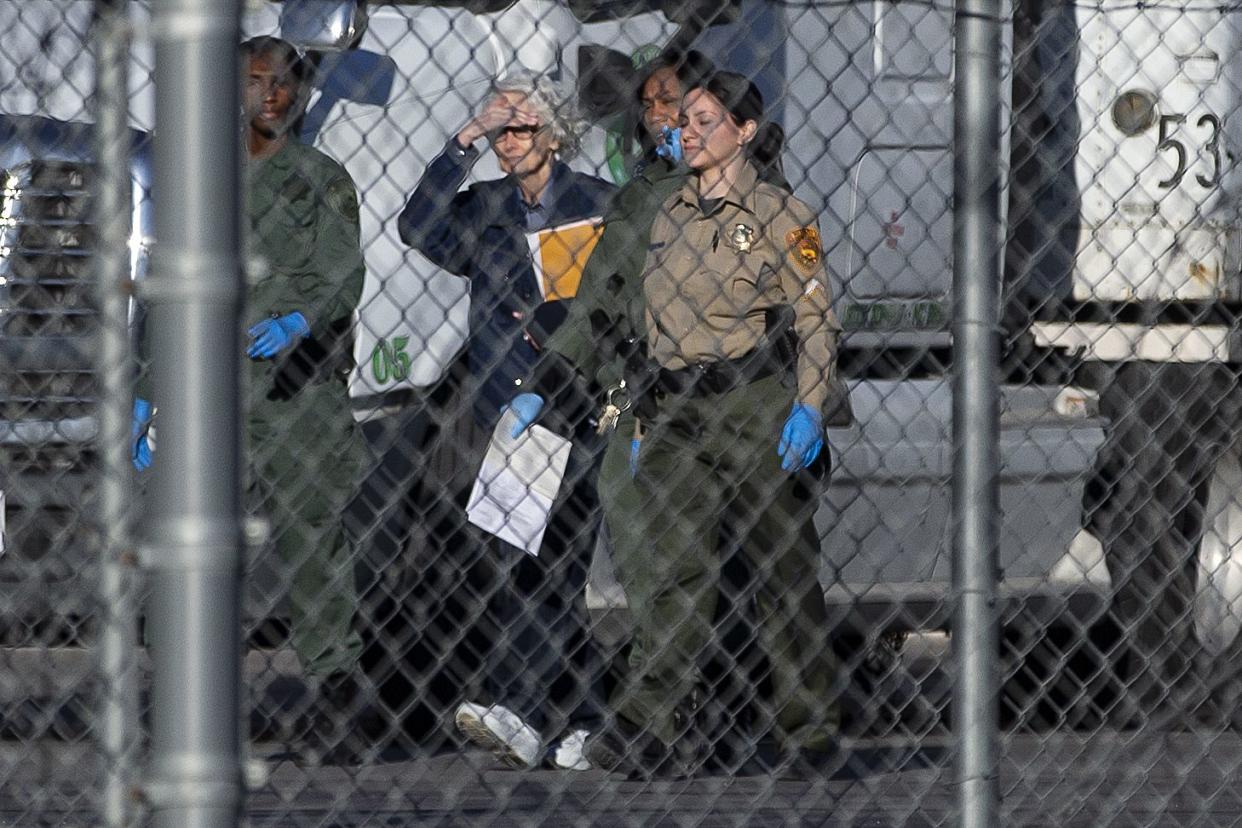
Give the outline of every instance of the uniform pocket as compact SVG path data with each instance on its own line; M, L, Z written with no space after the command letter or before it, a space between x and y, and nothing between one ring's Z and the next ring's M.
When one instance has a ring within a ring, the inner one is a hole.
M754 307L767 285L769 270L761 258L757 255L738 253L725 276L730 287L730 297L739 310L745 310Z

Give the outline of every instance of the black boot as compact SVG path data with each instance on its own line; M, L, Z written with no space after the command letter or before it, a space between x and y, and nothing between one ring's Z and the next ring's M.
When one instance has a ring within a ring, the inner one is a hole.
M689 772L675 747L666 745L658 739L622 717L616 716L610 723L588 739L585 754L592 767L623 774L631 779L650 779L654 777L668 777L679 778L687 776Z
M366 751L360 726L365 700L359 684L351 673L340 671L320 680L314 705L308 717L308 723L303 735L299 759L301 764L312 766L341 766L354 767L362 764Z

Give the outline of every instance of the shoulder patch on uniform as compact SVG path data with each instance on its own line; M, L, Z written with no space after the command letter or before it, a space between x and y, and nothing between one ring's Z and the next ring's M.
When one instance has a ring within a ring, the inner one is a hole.
M822 249L818 231L815 227L808 226L796 228L787 233L785 240L792 259L801 269L809 274L814 272L820 265L822 257Z
M337 179L327 186L325 200L330 207L344 218L354 223L359 221L359 207L353 185L348 179Z

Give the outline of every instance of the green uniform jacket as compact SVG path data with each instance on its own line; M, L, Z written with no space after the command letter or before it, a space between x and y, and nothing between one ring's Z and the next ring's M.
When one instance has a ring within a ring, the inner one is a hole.
M269 518L280 571L291 580L287 597L293 645L306 672L320 677L355 669L363 644L351 621L357 606L353 576L353 550L341 518L355 489L364 452L349 409L346 379L352 313L360 297L365 273L361 249L358 202L354 183L341 165L311 147L291 142L269 159L249 162L246 172L248 278L243 332L260 319L301 311L310 326L310 336L276 360L249 361L240 342L234 358L245 364L248 459L248 508Z
M348 355L340 352L348 343L342 335L361 296L365 270L360 244L359 206L354 183L342 166L316 149L292 141L270 158L248 163L246 179L247 240L247 299L244 328L266 317L300 311L310 324L311 336L284 358L271 361L249 361L239 347L239 357L249 364L248 410L253 414L270 400L286 399L302 391L307 384L332 386L344 404L344 374L337 370Z
M248 163L245 172L246 301L242 326L233 352L218 357L235 360L242 375L246 418L247 510L270 516L272 543L290 584L287 596L294 647L305 670L320 677L355 668L363 641L350 624L356 607L350 546L340 518L354 489L362 451L349 409L345 373L350 318L362 292L365 270L361 249L358 202L354 184L342 166L315 149L291 142L268 159ZM246 330L261 319L301 311L310 326L310 336L276 360L248 360ZM152 400L146 375L140 379L139 394ZM151 359L174 357L155 353Z
M288 397L311 379L322 385L328 374L337 373L327 385L336 386L344 400L345 376L325 367L335 367L348 344L339 333L346 330L361 293L366 270L361 250L358 201L352 179L342 166L314 148L291 142L269 159L248 163L244 182L247 225L245 232L247 281L242 333L261 319L300 310L311 326L311 337L295 350L295 357L253 362L244 356L248 338L243 335L237 346L236 359L245 366L247 410L252 413L272 397ZM150 373L143 370L137 384L138 397L153 400ZM278 379L285 380L283 393L275 393ZM145 362L158 357L143 353Z
M602 348L599 333L592 328L591 315L601 310L620 330L622 336L641 337L644 333L641 279L652 223L661 205L685 181L686 169L659 158L629 181L616 193L604 218L604 231L584 269L579 289L566 320L550 338L547 347L573 363L588 381L595 380L605 389L617 385L622 377L622 363L610 349Z

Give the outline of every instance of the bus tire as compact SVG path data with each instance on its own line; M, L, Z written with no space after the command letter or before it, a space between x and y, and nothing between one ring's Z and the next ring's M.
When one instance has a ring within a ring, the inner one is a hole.
M1118 639L1112 650L1113 671L1124 689L1111 717L1122 725L1173 725L1198 715L1211 688L1210 674L1217 672L1195 635L1193 625L1197 555L1201 547L1206 485L1238 426L1237 381L1233 370L1223 365L1131 363L1120 366L1101 399L1101 410L1110 420L1109 434L1089 490L1088 523L1103 543L1113 585L1110 616Z

